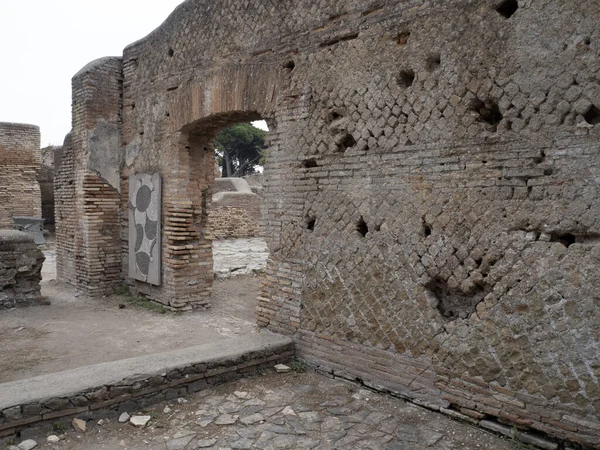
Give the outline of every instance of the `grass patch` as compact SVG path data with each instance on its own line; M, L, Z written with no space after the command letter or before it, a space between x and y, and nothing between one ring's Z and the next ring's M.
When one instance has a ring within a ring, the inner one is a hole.
M145 309L162 314L168 313L164 306L163 306L150 301L146 298L132 293L130 287L124 284L118 287L114 292L119 296L126 302L132 306Z
M307 363L302 360L297 358L298 357L292 357L288 365L293 373L304 373L308 371L309 367Z

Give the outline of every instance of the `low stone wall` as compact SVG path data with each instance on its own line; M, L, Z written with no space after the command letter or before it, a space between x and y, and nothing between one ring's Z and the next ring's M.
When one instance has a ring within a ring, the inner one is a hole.
M44 303L40 290L41 270L45 257L34 242L33 237L26 233L14 230L0 230L0 309L21 306L27 306Z
M0 384L0 437L10 435L37 422L48 421L74 416L89 420L101 415L106 415L106 410L125 411L140 410L150 405L188 395L218 384L256 374L260 370L271 368L276 364L288 361L294 354L294 344L290 338L264 332L225 341L166 353L144 356L79 368L72 370L8 383Z
M261 207L261 198L253 192L245 179L239 178L215 178L214 193L211 206L209 210L206 232L207 239L247 238L260 236Z

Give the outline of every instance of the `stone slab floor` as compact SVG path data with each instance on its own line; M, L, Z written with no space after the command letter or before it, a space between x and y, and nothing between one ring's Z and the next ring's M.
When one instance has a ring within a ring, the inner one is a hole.
M528 448L482 430L399 400L362 389L357 385L329 378L310 371L305 373L268 374L223 385L198 393L190 397L160 404L138 413L150 416L150 420L143 429L128 423L119 423L117 413L100 420L88 420L85 432L76 431L70 423L41 425L25 431L16 443L33 438L41 449L102 450L265 449L357 449L415 450L484 449L503 450ZM62 440L52 445L47 439L52 435ZM133 416L136 411L126 411Z
M167 313L163 314L134 305L125 297L115 295L98 299L91 299L78 293L72 286L56 282L55 254L51 246L45 253L47 258L43 270L42 293L50 300L51 305L0 311L0 383L71 369L77 367L194 346L229 338L237 335L256 332L254 314L259 283L258 277L251 275L231 277L226 280L216 279L213 291L213 308L209 311L201 311L183 314ZM242 240L239 244L231 239L221 246L215 245L215 270L236 274L248 274L264 265L266 244L261 240Z

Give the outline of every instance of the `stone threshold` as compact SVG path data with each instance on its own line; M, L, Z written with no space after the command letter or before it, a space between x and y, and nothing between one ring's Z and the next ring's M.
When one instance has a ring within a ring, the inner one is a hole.
M291 338L263 330L259 333L241 336L213 343L162 353L143 356L82 367L66 371L0 384L0 437L10 435L35 423L71 416L83 415L92 419L95 411L114 410L125 407L130 410L139 410L159 402L185 396L215 385L255 374L259 371L287 361L294 355L294 345Z

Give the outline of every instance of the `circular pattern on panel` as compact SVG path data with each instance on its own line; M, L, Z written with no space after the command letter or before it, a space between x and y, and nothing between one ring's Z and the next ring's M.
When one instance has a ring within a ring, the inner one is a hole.
M158 222L159 213L158 208L158 194L153 184L151 175L144 175L135 182L135 188L130 197L131 207L134 211L135 239L135 247L134 247L136 267L139 272L146 277L148 277L153 250L157 242Z

